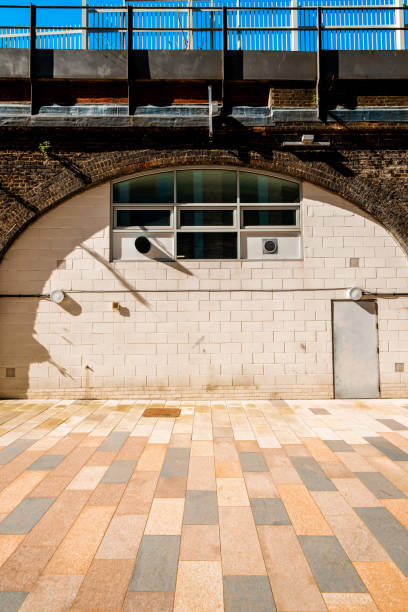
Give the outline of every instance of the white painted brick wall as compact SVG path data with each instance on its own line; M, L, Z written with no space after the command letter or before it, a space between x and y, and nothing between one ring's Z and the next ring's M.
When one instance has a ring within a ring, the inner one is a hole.
M59 287L71 293L61 306L43 298L0 299L0 396L41 397L53 396L82 397L180 395L191 397L206 393L221 396L282 397L332 397L331 300L345 298L345 288L355 284L371 291L407 291L408 266L403 251L388 233L339 197L307 184L303 185L303 261L211 261L174 263L142 262L109 262L110 187L106 183L64 203L31 225L11 248L0 266L0 294L46 294ZM382 299L378 299L381 390L383 398L408 395L408 298ZM360 267L350 268L350 257L360 257ZM6 368L16 368L16 378L5 378ZM405 363L405 372L395 372L395 363ZM120 312L112 311L112 301L120 302ZM57 266L57 262L65 261L65 270Z

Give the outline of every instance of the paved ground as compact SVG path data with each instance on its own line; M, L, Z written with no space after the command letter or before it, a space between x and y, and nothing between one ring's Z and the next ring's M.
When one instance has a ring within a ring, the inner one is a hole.
M217 611L240 612L397 611L408 611L408 438L408 400L384 401L133 402L103 401L0 401L0 611L55 612L64 610L91 611ZM164 406L183 409L178 419L140 417L145 407Z

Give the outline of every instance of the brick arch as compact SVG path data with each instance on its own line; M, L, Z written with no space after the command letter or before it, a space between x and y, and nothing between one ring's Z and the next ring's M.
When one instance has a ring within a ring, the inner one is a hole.
M387 189L382 189L378 184L374 184L360 173L344 173L324 163L324 158L318 160L305 154L299 155L291 151L275 151L269 152L246 149L222 148L203 149L179 148L133 150L105 151L86 156L78 162L78 157L74 162L54 163L55 173L50 169L46 178L24 193L24 198L11 195L11 202L7 208L7 197L11 193L0 191L0 200L6 201L5 210L0 218L1 237L0 248L0 258L4 255L18 235L37 218L69 198L106 181L143 171L187 165L224 165L274 172L314 184L344 198L371 216L394 236L403 249L408 253L408 206L400 200L403 187L396 180L393 191L388 182Z

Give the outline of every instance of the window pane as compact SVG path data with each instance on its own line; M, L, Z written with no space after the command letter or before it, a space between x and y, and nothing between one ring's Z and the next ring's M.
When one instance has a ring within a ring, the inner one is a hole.
M177 256L189 259L235 259L237 256L237 234L234 232L225 233L219 232L210 232L206 233L202 232L179 232L177 235Z
M162 210L158 209L146 210L140 210L137 209L133 210L117 210L117 220L116 227L137 226L170 226L170 210Z
M235 203L237 200L236 175L236 171L214 170L188 170L177 172L177 203Z
M296 226L296 210L263 209L248 209L243 211L243 226Z
M180 226L233 226L234 222L234 215L232 210L180 210Z
M173 172L168 172L149 175L128 180L113 185L113 203L174 203Z
M265 176L253 173L240 172L240 199L241 203L255 203L286 202L290 203L295 202L299 202L299 184L274 177Z

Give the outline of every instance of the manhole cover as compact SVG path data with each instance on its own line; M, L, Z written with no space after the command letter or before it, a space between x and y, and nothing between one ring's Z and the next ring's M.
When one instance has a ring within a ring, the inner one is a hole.
M164 408L148 408L143 412L142 417L148 417L175 418L180 416L181 411L180 409Z

